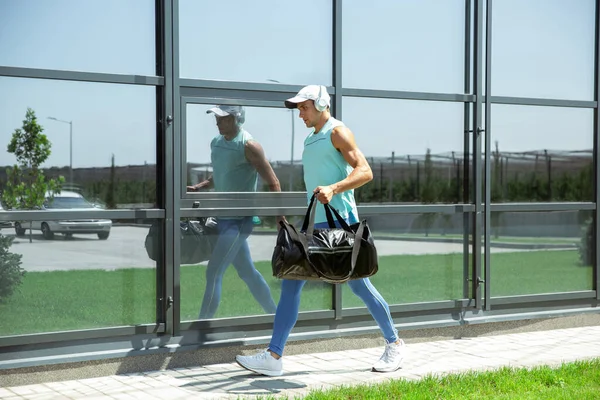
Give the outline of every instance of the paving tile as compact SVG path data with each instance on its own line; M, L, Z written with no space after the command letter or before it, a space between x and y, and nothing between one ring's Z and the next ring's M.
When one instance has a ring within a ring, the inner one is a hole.
M36 392L32 390L31 385L27 385L27 386L14 387L10 389L13 393L15 395L22 396L35 394Z
M263 377L240 368L236 363L225 363L193 368L180 368L169 370L86 379L0 389L0 399L12 398L43 400L47 398L100 399L225 399L253 399L258 395L270 395L280 398L301 396L313 389L323 389L360 384L370 384L397 379L416 380L428 375L445 375L456 371L494 370L504 366L527 368L541 364L557 366L564 362L600 356L600 327L585 327L544 332L524 333L411 344L402 369L388 374L372 373L371 367L381 353L382 347L359 350L305 354L285 357L284 376L277 378Z
M13 396L16 394L12 391L8 390L9 389L0 388L0 399L4 399L4 398L9 396Z

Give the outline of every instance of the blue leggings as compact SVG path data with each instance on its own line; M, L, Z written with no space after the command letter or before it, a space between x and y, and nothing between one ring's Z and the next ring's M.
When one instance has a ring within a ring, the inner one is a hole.
M296 322L298 317L301 291L306 281L298 280L282 280L281 294L274 320L273 334L268 349L282 357L285 345L290 333ZM398 333L394 326L390 313L388 304L372 284L368 278L352 280L347 283L354 294L362 300L380 328L387 343L392 343L398 341ZM326 228L328 223L317 223L314 228Z
M276 306L272 298L269 287L262 275L257 271L252 261L247 240L253 228L252 217L246 217L242 219L218 219L218 225L219 235L206 269L206 287L199 316L200 319L214 318L221 298L223 276L229 265L233 264L240 278L246 283L252 294L262 307L266 313L275 313Z

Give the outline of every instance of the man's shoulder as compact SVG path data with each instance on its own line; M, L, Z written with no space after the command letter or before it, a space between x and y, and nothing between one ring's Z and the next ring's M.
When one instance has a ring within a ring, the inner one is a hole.
M341 127L345 127L346 125L340 120L336 119L332 117L331 116L330 120L332 128L333 129L335 129Z
M351 133L350 129L344 124L342 122L342 124L335 126L331 129L332 136L343 136L346 134L347 134Z

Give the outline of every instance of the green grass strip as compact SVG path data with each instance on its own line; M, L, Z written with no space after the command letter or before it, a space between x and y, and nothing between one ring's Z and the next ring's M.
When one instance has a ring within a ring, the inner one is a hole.
M359 400L387 400L391 399L414 400L442 400L467 399L506 400L510 399L529 400L552 399L577 400L597 400L600 396L600 358L587 361L579 361L563 364L559 367L542 366L531 368L513 368L505 367L492 371L480 372L476 371L442 376L428 376L420 380L413 381L401 379L395 379L385 383L366 385L348 386L327 390L314 390L304 397L305 400L340 400L344 399ZM262 399L272 399L275 397L265 397Z

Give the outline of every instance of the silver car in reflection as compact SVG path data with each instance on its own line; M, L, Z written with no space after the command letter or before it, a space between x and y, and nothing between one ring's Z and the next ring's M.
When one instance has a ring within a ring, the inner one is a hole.
M5 228L10 228L12 227L12 223L9 221L0 221L0 229ZM6 211L1 203L0 204L0 213L2 213L6 212Z
M55 233L62 234L69 238L74 234L96 234L100 240L104 240L108 239L113 222L109 219L78 219L76 220L44 221L32 221L31 226L33 230L41 231L44 239L52 239ZM99 207L91 203L80 194L76 192L68 191L63 191L51 199L47 199L41 209L44 210L80 210L97 211ZM15 222L15 231L17 236L24 236L29 227L29 222Z

